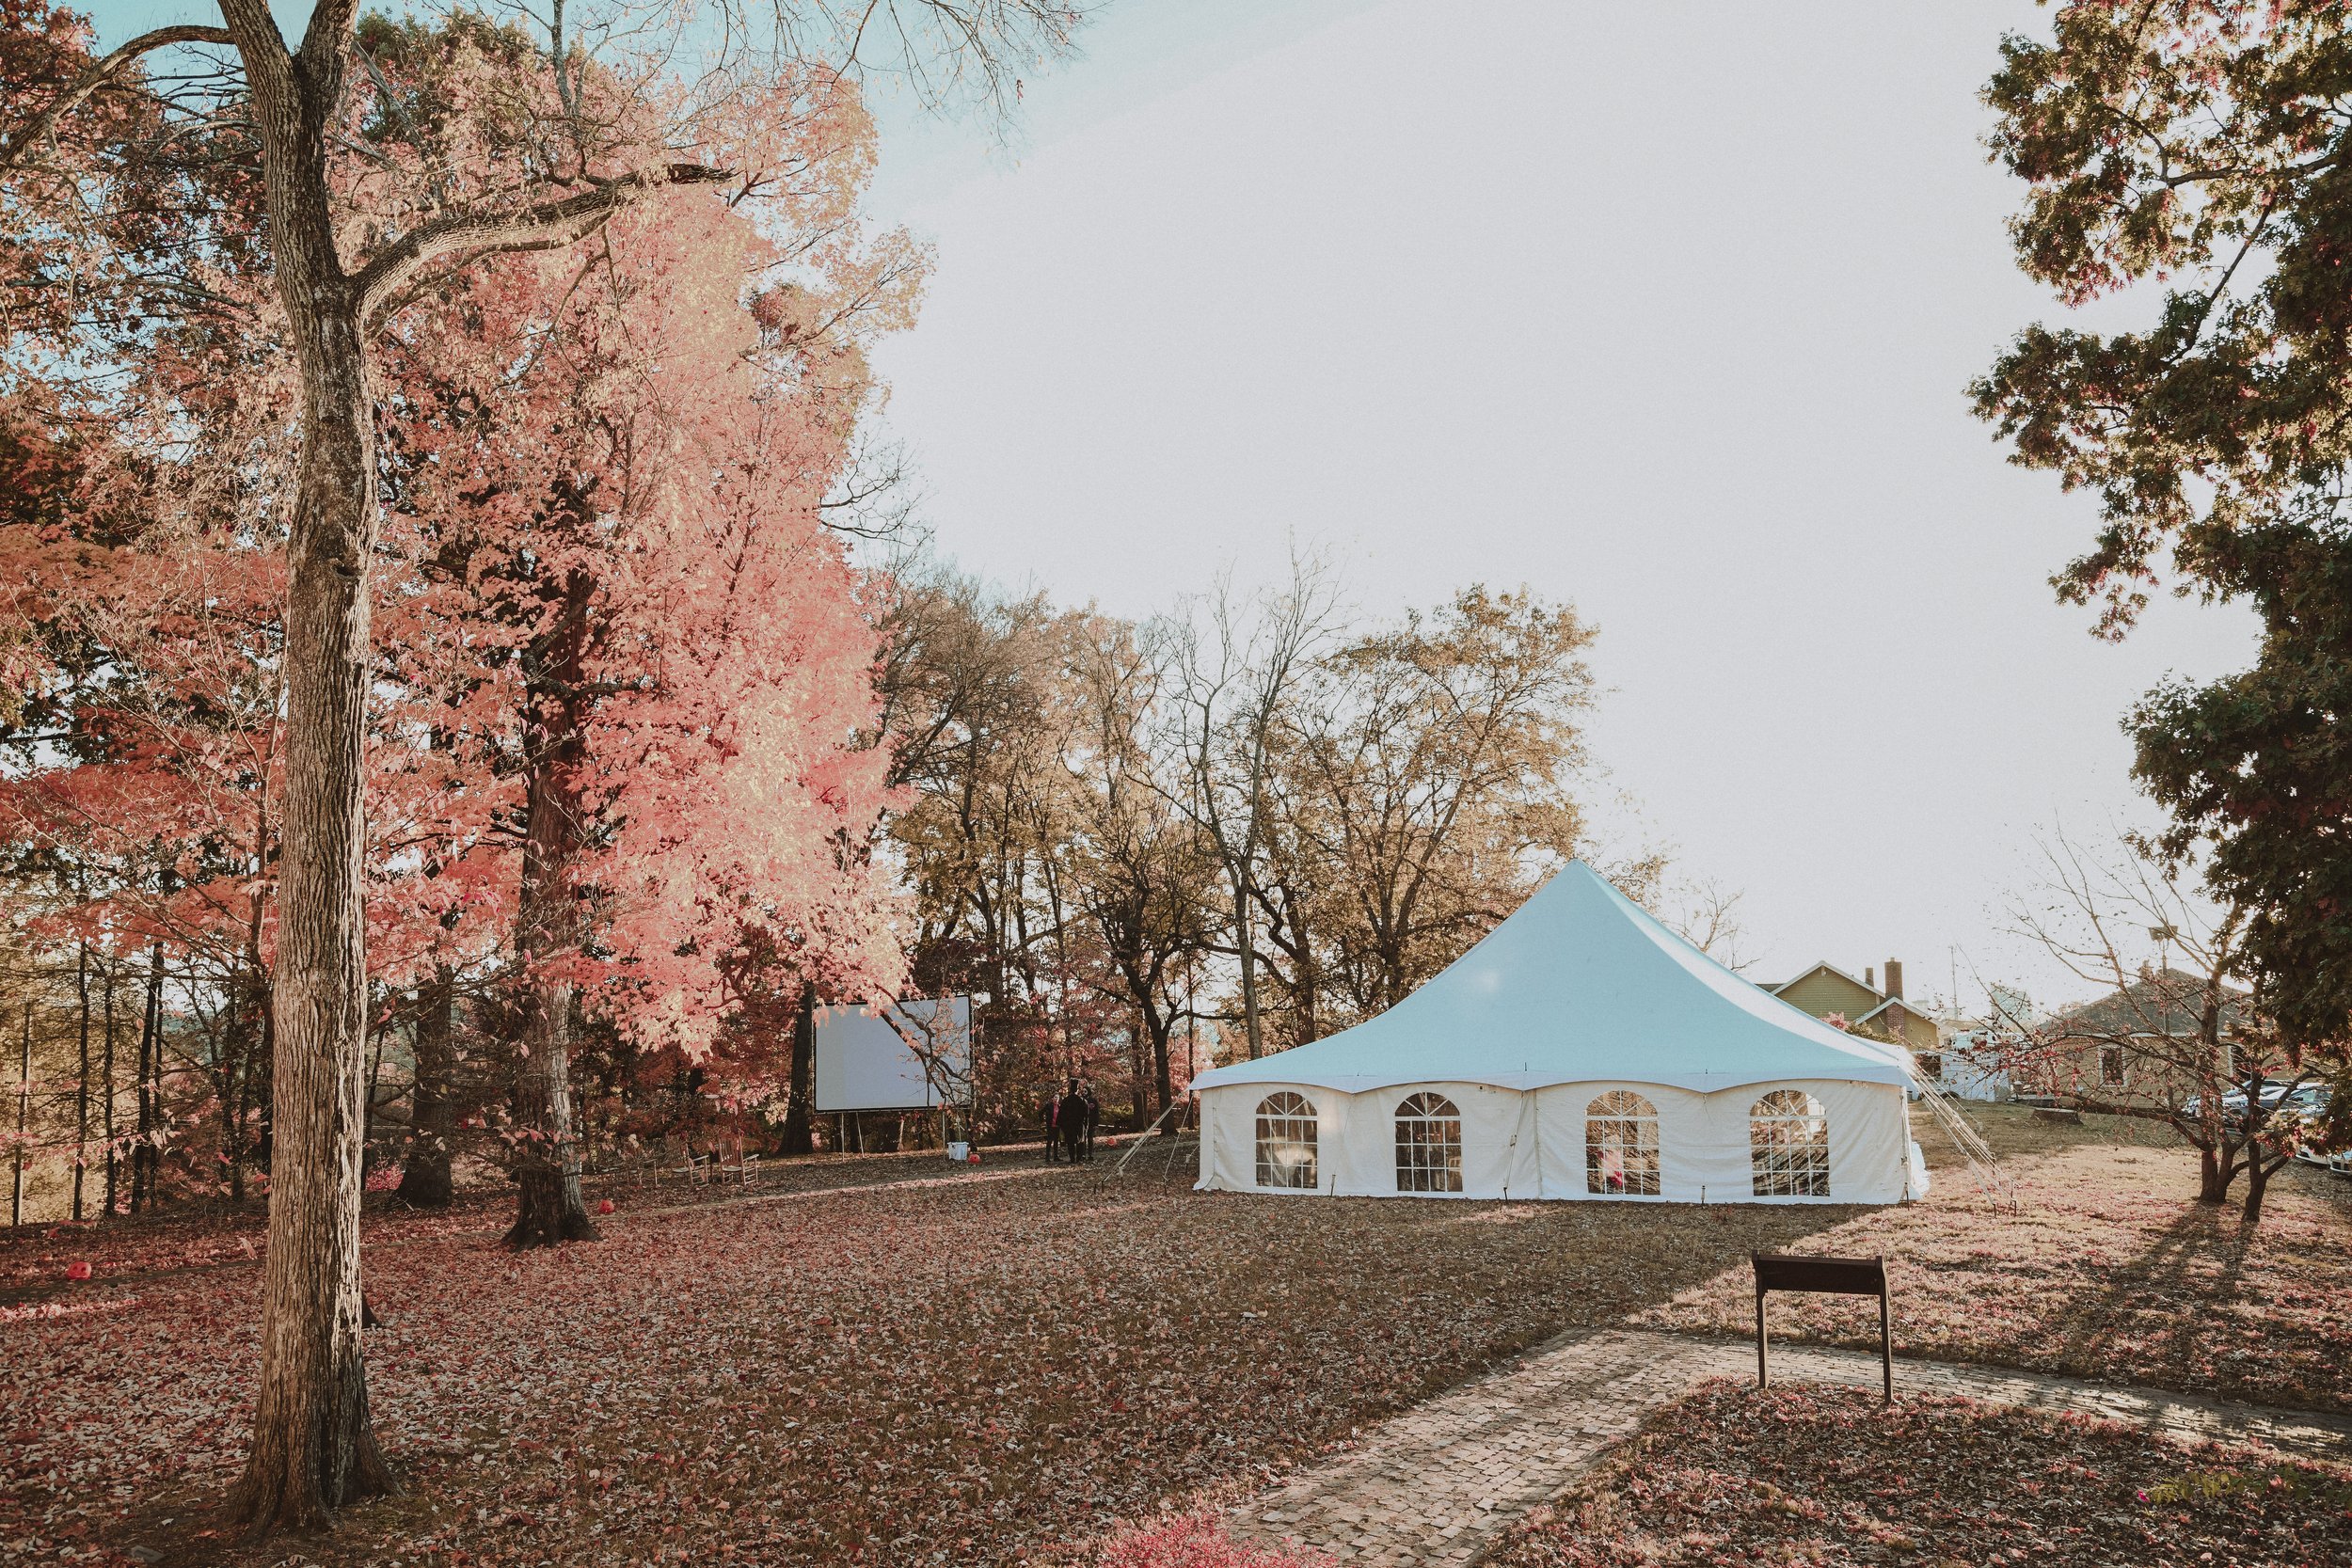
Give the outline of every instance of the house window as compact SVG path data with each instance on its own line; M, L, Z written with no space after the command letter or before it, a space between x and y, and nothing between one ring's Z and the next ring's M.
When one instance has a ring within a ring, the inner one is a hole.
M1829 1196L1829 1155L1825 1116L1820 1103L1802 1090L1776 1090L1764 1095L1751 1108L1752 1191L1756 1196Z
M1461 1120L1458 1108L1442 1095L1424 1092L1409 1096L1399 1107L1395 1120L1396 1180L1398 1192L1457 1193L1463 1191Z
M1915 1059L1918 1076L1931 1083L1940 1083L1943 1077L1943 1057L1940 1053L1917 1053Z
M1313 1105L1298 1093L1284 1091L1268 1096L1257 1108L1255 1153L1256 1181L1260 1188L1312 1190L1317 1186L1317 1120Z
M1660 1196L1661 1169L1657 1109L1646 1098L1629 1091L1616 1090L1602 1094L1588 1104L1585 1124L1588 1193L1606 1196Z
M2122 1046L2109 1045L2099 1047L2099 1084L2106 1087L2120 1087L2125 1084L2125 1053Z

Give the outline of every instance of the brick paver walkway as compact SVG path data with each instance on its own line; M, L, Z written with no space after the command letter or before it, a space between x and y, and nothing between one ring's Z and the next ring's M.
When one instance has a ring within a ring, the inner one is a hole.
M1265 1543L1295 1542L1356 1565L1469 1563L1513 1521L1557 1492L1605 1448L1632 1432L1646 1413L1709 1376L1755 1376L1754 1344L1627 1329L1565 1335L1491 1374L1385 1422L1353 1449L1237 1509L1228 1521L1235 1535ZM2092 1384L2003 1369L1898 1359L1896 1390L1957 1394L2021 1406L2077 1412L2147 1427L2183 1439L2228 1438L2315 1454L2352 1454L2352 1419L2223 1403L2198 1396ZM1878 1385L1881 1368L1876 1354L1776 1344L1771 1362L1774 1381Z

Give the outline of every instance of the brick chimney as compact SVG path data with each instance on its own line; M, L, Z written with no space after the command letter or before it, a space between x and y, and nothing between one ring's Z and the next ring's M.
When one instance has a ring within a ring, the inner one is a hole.
M1885 964L1885 979L1884 995L1899 999L1904 997L1902 969L1900 961L1890 958Z

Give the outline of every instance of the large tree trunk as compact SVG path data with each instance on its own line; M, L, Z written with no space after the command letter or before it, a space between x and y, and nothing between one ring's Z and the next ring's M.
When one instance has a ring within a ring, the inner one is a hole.
M2233 1175L2218 1150L2209 1147L2201 1148L2201 1180L2198 1203L2205 1205L2219 1205L2225 1203Z
M22 1226L24 1190L24 1177L30 1098L31 1038L33 1002L28 998L24 1005L19 1085L17 1092L16 1137L11 1148L11 1189L10 1229Z
M520 949L524 966L524 1041L515 1097L519 1212L504 1242L517 1248L596 1238L583 1202L569 1080L569 1043L576 990L560 967L578 954L580 917L574 880L584 831L579 775L585 758L583 682L592 582L577 572L563 585L564 600L549 632L527 653L530 709L526 730L532 749L520 909Z
M1256 974L1253 929L1245 883L1236 874L1231 879L1234 909L1236 952L1239 961L1248 1054L1252 1061L1263 1054L1262 1032Z
M116 1092L116 1062L117 1022L115 1010L116 956L109 955L105 962L102 990L102 1007L103 1020L102 1128L105 1155L103 1200L105 1214L110 1220L117 1212L119 1163L117 1142Z
M453 1085L454 1065L452 1017L455 976L448 965L440 965L421 989L415 1032L415 1075L411 1104L411 1139L396 1196L412 1206L432 1209L448 1208L453 1197L451 1153L453 1115Z
M76 1149L72 1175L71 1216L78 1223L85 1218L84 1195L89 1120L91 1062L90 1044L90 1009L88 981L88 944L86 939L77 947L77 989L79 1007L79 1045L76 1104Z
M782 1152L787 1155L813 1154L813 1114L815 1002L813 989L804 989L796 1015L791 1053L789 1096L781 1137Z
M2244 1147L2245 1169L2248 1185L2241 1218L2241 1232L2249 1231L2259 1223L2270 1179L2291 1161L2291 1152L2273 1152L2265 1148L2265 1133L2269 1117L2250 1116ZM2255 1102L2249 1100L2249 1109Z
M503 1241L512 1247L553 1245L563 1242L596 1240L597 1233L585 1210L578 1145L573 1127L568 1051L574 991L568 982L533 983L526 1038L529 1053L522 1064L516 1095L516 1123L523 1136L516 1172L519 1190L517 1217Z
M153 1144L160 1114L153 1080L159 1076L151 1063L159 1056L163 958L160 941L151 946L149 980L145 991L135 1079L136 1136L131 1151L131 1212L139 1212L155 1200L156 1152Z
M362 1355L359 1234L366 1008L362 762L370 648L369 575L376 518L374 435L358 292L337 256L326 156L344 71L349 7L320 5L300 55L289 55L263 0L221 0L245 69L265 178L273 264L299 363L302 404L285 623L286 754L274 1030L272 1188L262 1314L262 1359L254 1438L237 1497L237 1512L251 1533L326 1524L332 1508L391 1490L392 1481L372 1432Z
M1156 1096L1155 1114L1165 1115L1173 1100L1170 1042L1174 1021L1154 1017L1152 1022L1152 1051Z
M2257 1152L2247 1166L2248 1188L2241 1217L2241 1228L2249 1229L2259 1223L2271 1174L2274 1168Z

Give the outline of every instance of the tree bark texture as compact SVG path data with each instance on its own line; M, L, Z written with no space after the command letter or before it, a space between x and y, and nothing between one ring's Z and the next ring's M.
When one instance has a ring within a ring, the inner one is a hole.
M29 997L24 1004L19 1085L17 1091L16 1138L11 1149L11 1192L10 1228L18 1228L22 1225L25 1163L24 1156L29 1115L32 1017L34 1005Z
M285 622L286 754L274 1024L272 1187L262 1313L262 1356L254 1435L235 1507L251 1534L327 1524L332 1509L393 1488L372 1431L362 1354L359 1234L366 1006L364 946L362 761L370 635L369 575L376 516L374 433L358 290L341 263L335 242L326 157L344 72L354 0L320 0L299 54L289 53L263 0L220 0L244 67L265 177L273 265L301 374L300 440Z
M576 1004L575 988L562 969L579 951L580 923L575 878L584 832L579 781L585 752L582 689L593 583L577 572L566 580L554 624L529 654L531 761L520 910L520 948L524 960L524 1048L515 1095L518 1212L504 1242L516 1248L597 1238L584 1204L569 1079L569 1041Z
M117 1212L119 1163L117 1142L116 1093L116 1062L117 1022L115 1009L116 960L111 955L105 961L102 988L103 1035L103 1067L102 1132L105 1154L103 1198L105 1215L110 1218Z
M2259 1223L2270 1177L2275 1168L2258 1155L2249 1162L2247 1171L2248 1187L2240 1222L2242 1229L2249 1230Z
M78 1073L76 1101L76 1144L72 1190L72 1218L77 1223L85 1219L84 1201L89 1119L91 1064L90 1040L90 1005L88 982L89 954L87 940L78 945L76 976L79 1010L78 1047Z
M815 1002L813 989L804 990L796 1012L790 1064L790 1085L786 1117L781 1134L782 1152L787 1155L806 1155L814 1152L813 1118Z
M138 1212L154 1201L157 1160L153 1142L159 1108L153 1082L158 1075L151 1064L159 1057L163 955L160 942L151 947L149 975L144 999L135 1078L136 1136L131 1150L131 1211Z
M2198 1202L2204 1205L2218 1206L2226 1200L2233 1172L2228 1170L2217 1150L2207 1148L2201 1149L2201 1177Z
M1248 1053L1251 1060L1263 1054L1255 961L1254 940L1246 886L1240 875L1232 878L1234 911L1236 950L1239 962Z
M451 1157L453 1108L452 1093L454 1065L452 1017L454 985L453 972L445 964L422 986L415 1032L415 1074L411 1106L411 1138L396 1196L416 1208L448 1208L453 1197Z

